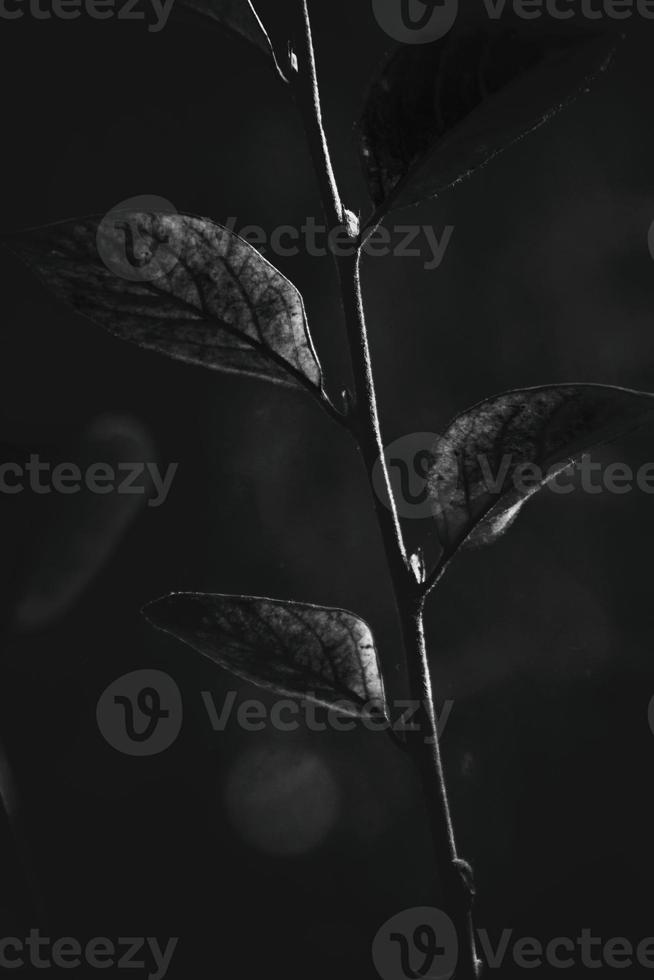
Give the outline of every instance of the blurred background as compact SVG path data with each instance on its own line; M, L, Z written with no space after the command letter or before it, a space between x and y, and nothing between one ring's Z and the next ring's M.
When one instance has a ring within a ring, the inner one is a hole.
M434 868L419 787L409 761L381 734L212 730L200 692L261 696L178 643L150 629L138 613L144 602L173 590L245 593L346 607L371 623L394 696L404 696L398 629L364 471L349 440L303 394L185 366L122 343L57 303L13 257L4 254L0 341L0 440L9 452L76 461L88 451L88 427L100 418L149 458L180 465L165 506L116 515L107 503L107 539L88 548L89 584L53 598L72 541L84 550L85 526L74 504L28 493L1 499L5 634L0 675L0 729L22 802L22 823L44 896L49 936L180 936L168 977L372 978L371 941L384 920L405 908L433 903ZM541 939L592 934L638 940L654 934L649 893L654 875L654 739L647 718L654 687L652 575L654 500L636 489L627 496L543 493L497 546L458 559L428 608L427 625L438 701L454 700L442 746L461 853L476 866L478 922L496 942L504 928ZM638 19L609 72L585 98L456 189L395 219L455 230L440 268L425 272L421 258L369 257L363 273L385 440L442 429L453 415L484 397L514 387L569 381L601 382L654 391L654 269L647 238L654 215L651 55L654 26ZM321 215L299 119L287 91L257 50L175 12L159 34L137 21L20 19L3 23L0 44L4 123L2 231L108 210L134 195L160 195L183 211L267 230ZM352 210L368 209L354 132L370 76L393 42L380 30L367 0L312 4L327 127L345 200ZM123 674L144 668L166 671L182 691L185 724L172 748L148 759L123 756L104 741L96 723L96 703L107 686ZM330 390L334 395L349 380L338 294L330 260L302 255L270 258L302 291ZM35 924L13 848L3 834L0 906L3 935L23 936ZM654 460L654 432L643 430L600 454L635 467ZM40 596L58 609L28 609L20 628L11 629L13 602L38 567ZM259 5L274 35L284 36L280 0ZM408 539L418 542L425 526L408 521ZM521 973L507 961L502 977Z

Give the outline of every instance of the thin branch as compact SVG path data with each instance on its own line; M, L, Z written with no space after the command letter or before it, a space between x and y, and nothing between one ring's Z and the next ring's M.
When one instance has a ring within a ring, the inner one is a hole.
M362 225L361 230L361 242L362 246L366 244L382 223L388 212L386 201L379 207L372 211L370 215Z
M454 555L448 552L441 557L434 568L426 579L423 585L423 594L425 598L429 595L440 581L446 572Z
M353 420L354 433L370 479L374 467L378 465L383 485L383 495L373 490L373 498L389 567L396 592L399 596L406 596L417 588L415 576L409 564L402 530L388 470L378 414L375 387L361 290L360 271L360 252L353 257L341 257L336 260L340 280L346 327L352 359L356 405Z
M462 871L464 865L457 853L441 759L436 715L423 627L423 607L428 585L414 571L409 562L389 476L379 422L375 389L360 281L361 246L374 217L361 235L345 223L346 216L335 179L322 120L319 90L307 0L299 0L302 17L302 42L299 46L294 87L302 113L312 158L321 190L323 206L330 229L348 232L354 255L335 257L339 278L354 379L355 407L351 417L351 429L358 443L370 480L375 464L381 468L386 499L382 500L371 485L379 525L393 587L405 648L411 695L420 705L417 729L409 742L411 754L420 772L436 861L441 875L444 903L455 924L461 954L457 980L473 980L479 975L471 914L472 894Z
M322 119L322 114L310 20L307 0L300 0L302 7L303 36L301 40L301 52L296 52L298 59L296 82L296 89L302 109L302 116L306 127L309 147L312 155L315 171L320 184L321 194L328 222L331 228L341 228L344 219L343 208L332 164L327 140Z
M385 501L375 494L375 503L387 557L395 583L405 591L408 583L415 583L408 561L401 527L387 468L379 422L360 280L360 238L345 221L345 213L334 173L328 144L322 120L321 103L310 19L307 0L300 0L302 15L302 35L299 47L295 88L320 189L323 206L330 231L342 230L348 234L353 245L352 254L336 258L354 375L355 405L350 417L350 425L369 473L378 462L382 472Z

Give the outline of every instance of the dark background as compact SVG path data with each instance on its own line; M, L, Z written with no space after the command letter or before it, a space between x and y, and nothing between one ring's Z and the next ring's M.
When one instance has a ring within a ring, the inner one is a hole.
M149 429L163 463L180 463L167 505L143 511L75 607L46 629L11 636L5 644L0 695L2 731L23 798L25 828L44 887L50 936L180 936L170 977L373 977L370 942L384 919L405 908L432 903L434 870L417 781L408 761L380 735L211 731L199 692L210 689L219 702L235 682L189 649L151 630L138 615L144 601L176 589L289 597L354 610L372 625L383 662L402 695L399 640L387 574L362 467L346 437L302 394L185 366L123 344L55 302L12 256L3 255L0 403L2 441L62 457L88 420L108 412L128 413ZM603 938L652 936L654 738L646 715L654 684L651 559L654 499L636 490L626 496L541 495L499 545L458 560L428 608L427 625L439 701L455 699L443 746L461 852L476 867L478 926L538 937L577 936L585 926ZM385 439L442 428L456 411L503 389L553 382L593 381L654 390L654 281L646 234L654 217L651 51L654 28L638 19L610 71L592 93L464 184L397 220L456 228L441 268L425 273L420 259L367 258L364 279ZM295 108L263 57L247 45L174 14L162 32L150 34L143 22L3 20L0 47L3 100L3 231L109 209L134 194L161 195L184 211L271 229L321 212ZM390 46L365 0L313 3L326 120L344 196L352 209L367 208L353 128L373 68ZM121 756L103 740L95 721L96 702L107 685L122 674L147 666L168 671L183 692L186 723L174 747L148 760ZM304 292L313 334L333 393L347 380L343 330L331 263L303 256L273 260ZM25 494L1 500L6 582L51 502ZM32 924L9 852L0 879L4 934L23 936ZM654 459L652 430L625 439L602 455L637 466Z

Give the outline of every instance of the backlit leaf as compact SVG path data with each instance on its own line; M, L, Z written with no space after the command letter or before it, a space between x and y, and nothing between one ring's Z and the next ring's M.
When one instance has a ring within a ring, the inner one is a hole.
M596 446L612 440L654 417L654 395L601 385L558 385L509 392L479 403L454 420L432 451L428 469L428 485L440 541L446 554L453 554L462 544L490 544L509 527L526 501L569 466L576 457Z
M402 207L433 197L492 159L498 153L549 119L585 89L589 82L609 64L614 44L613 40L546 35L494 25L449 34L433 44L401 46L374 81L360 125L362 161L375 206Z
M153 625L173 635L240 678L274 692L306 699L354 717L370 713L374 704L384 708L384 691L373 638L369 628L360 618L343 610L253 597L195 594L173 594L147 605L143 612Z
M172 213L115 210L102 218L96 216L74 220L11 236L6 245L23 258L58 296L120 338L189 363L308 388L316 395L321 386L321 372L308 330L302 298L296 288L254 248L227 229L207 219Z

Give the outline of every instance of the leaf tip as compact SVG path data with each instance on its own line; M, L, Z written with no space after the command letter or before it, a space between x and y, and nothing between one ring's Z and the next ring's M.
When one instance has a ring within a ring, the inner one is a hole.
M150 601L141 607L141 614L151 626L163 631L168 631L170 622L170 614L173 608L179 608L179 604L176 600L184 593L172 593Z

